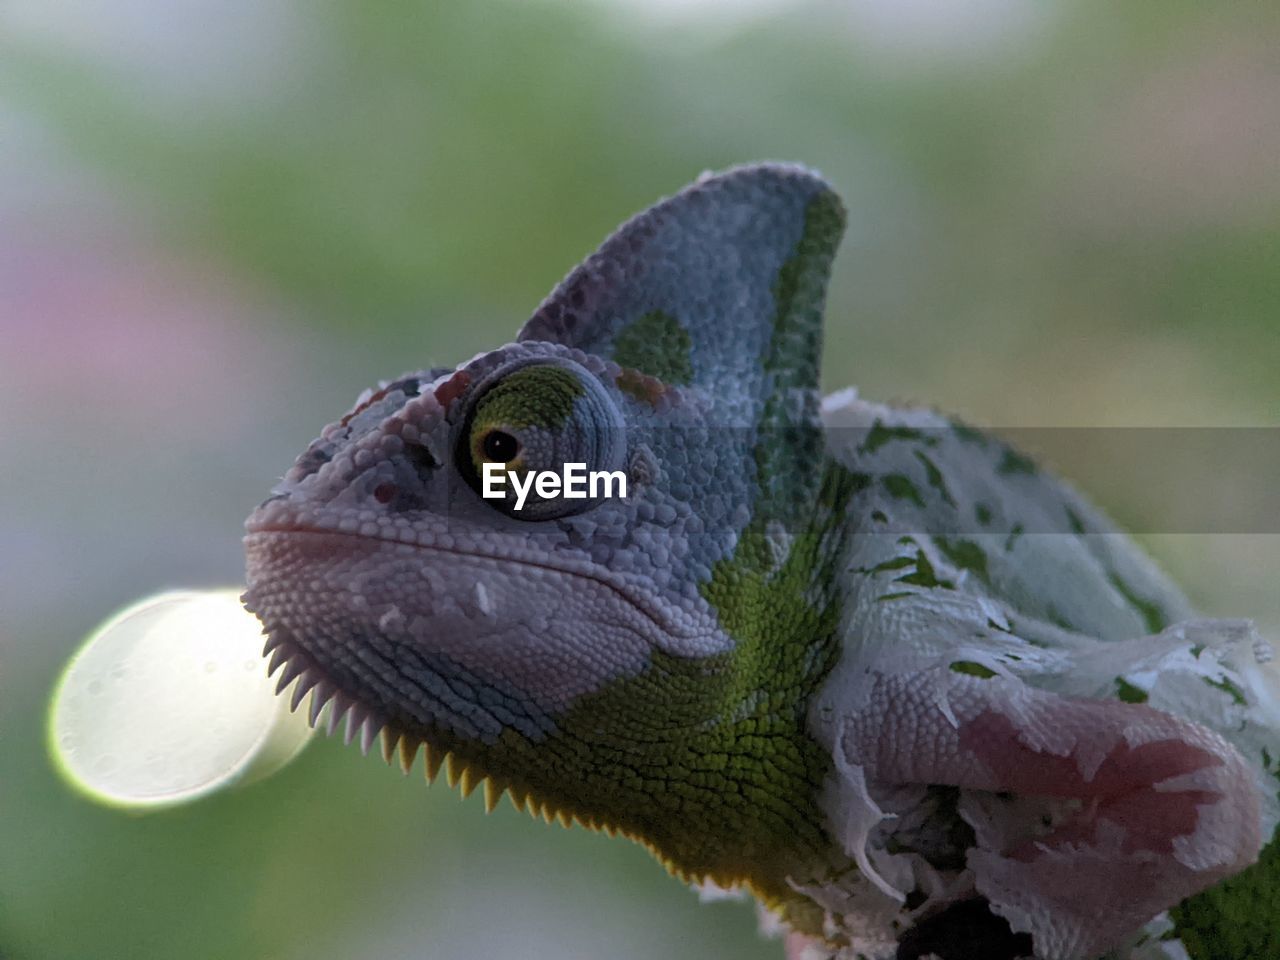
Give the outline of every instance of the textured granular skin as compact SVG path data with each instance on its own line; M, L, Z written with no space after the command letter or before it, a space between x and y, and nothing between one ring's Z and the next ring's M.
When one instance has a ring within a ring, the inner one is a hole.
M310 446L247 523L248 605L262 620L281 683L317 717L328 702L367 748L376 736L409 767L421 751L429 778L445 764L451 781L545 816L624 834L646 845L680 878L750 891L786 929L793 957L1018 957L1089 960L1113 949L1152 959L1203 946L1260 887L1254 861L1278 820L1267 648L1245 622L1196 620L1180 592L1086 500L998 439L930 411L882 406L845 392L819 400L823 293L845 220L839 198L819 176L801 167L765 163L703 178L625 224L553 291L511 343L452 368L417 371L373 389ZM626 476L626 495L579 499L538 491L524 504L481 496L487 464L521 478L571 463ZM1265 956L1255 925L1230 957Z

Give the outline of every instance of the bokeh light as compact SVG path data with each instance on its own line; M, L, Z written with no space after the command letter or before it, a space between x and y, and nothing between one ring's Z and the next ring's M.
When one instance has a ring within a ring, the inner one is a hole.
M252 781L280 769L304 747L312 732L302 713L290 713L288 697L278 697L261 655L262 639L259 622L241 607L237 590L168 592L140 601L109 619L92 633L69 662L56 687L50 709L49 745L60 771L71 785L100 803L135 810L154 809L191 801L233 784Z

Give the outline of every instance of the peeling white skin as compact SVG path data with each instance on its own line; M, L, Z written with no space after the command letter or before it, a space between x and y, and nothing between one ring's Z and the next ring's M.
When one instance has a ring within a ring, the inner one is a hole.
M978 893L1016 930L1033 935L1037 957L1047 960L1093 960L1117 946L1165 908L1250 864L1280 818L1275 791L1259 759L1262 746L1277 742L1279 678L1268 663L1270 650L1245 621L1193 620L1183 599L1143 556L1120 535L1027 534L1009 555L991 547L985 577L953 565L930 534L875 534L857 536L848 561L850 592L842 632L845 652L810 711L811 730L832 754L835 770L823 800L834 833L863 872L814 886L812 894L850 945L843 955L886 960L895 954L894 925L910 925L900 901L910 889L932 892L910 918L925 916L956 899ZM886 852L889 837L913 842L912 785L941 784L960 788L958 813L975 831L961 871L938 872L919 854ZM930 448L955 501L995 500L989 485L1004 484L998 503L1021 518L1059 505L1037 502L1030 486L994 476L982 453L941 442ZM892 410L845 395L829 399L823 411L829 427L905 424L939 431L947 422L930 412ZM1149 637L1125 602L1107 603L1104 570L1187 620ZM903 569L867 572L917 546L926 551L938 577L952 579L956 589L924 588L896 581ZM942 531L900 500L886 498L878 505L902 531ZM1016 602L1030 594L1092 633L1055 627ZM1148 694L1145 705L1117 701L1117 677ZM1094 530L1106 522L1065 488L1062 493ZM955 662L981 665L994 676L973 676L949 668ZM848 464L866 467L866 452L836 451ZM1249 694L1244 705L1220 688L1224 680Z

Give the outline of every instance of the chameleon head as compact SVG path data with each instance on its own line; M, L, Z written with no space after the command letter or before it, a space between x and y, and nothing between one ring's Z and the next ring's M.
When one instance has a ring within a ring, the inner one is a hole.
M664 565L675 541L685 534L678 517L665 528L652 519L657 506L671 503L670 492L652 483L628 498L586 497L540 496L532 482L518 501L507 470L520 480L568 462L626 477L627 431L618 407L617 369L580 353L541 344L516 344L441 375L426 372L401 378L363 399L349 415L326 429L247 523L248 602L292 665L286 677L304 666L319 685L326 680L374 725L490 743L506 729L534 739L554 729L554 717L613 677L637 672L655 647L694 657L725 646L704 604L684 602L678 588L656 591L635 573ZM483 498L485 464L502 467L504 497ZM658 532L635 544L641 506Z
M821 503L816 396L821 306L826 274L844 222L838 200L818 177L799 168L766 164L706 178L629 222L555 290L511 344L450 369L414 373L379 387L313 442L247 523L248 605L263 621L274 663L299 702L314 688L313 713L329 700L368 743L382 730L388 753L397 742L407 764L425 744L429 774L445 755L466 790L484 778L491 801L508 789L518 804L635 835L685 875L783 889L782 873L765 878L761 864L808 832L821 845L814 798L824 763L804 732L804 691L817 685L829 665L822 643L834 635L833 613L822 600L822 553L805 534ZM582 465L586 496L528 484L541 471L563 474L568 462ZM485 476L498 468L507 478L504 497L485 497ZM788 629L804 640L791 649L777 640Z

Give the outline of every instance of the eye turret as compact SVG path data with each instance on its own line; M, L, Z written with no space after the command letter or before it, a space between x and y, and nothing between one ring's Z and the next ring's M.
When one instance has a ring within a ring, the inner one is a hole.
M585 497L570 496L563 482L553 495L542 495L535 484L530 486L520 509L514 483L526 484L530 474L554 473L564 480L568 464L577 464L580 476L623 470L626 447L625 426L615 402L596 377L577 364L565 359L515 363L497 371L477 387L461 426L455 461L470 487L483 496L485 471L501 474L502 498L485 498L485 502L519 520L546 520L582 512L598 503L601 496L591 496L591 485L584 480Z

